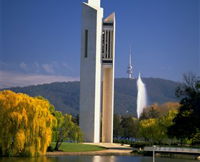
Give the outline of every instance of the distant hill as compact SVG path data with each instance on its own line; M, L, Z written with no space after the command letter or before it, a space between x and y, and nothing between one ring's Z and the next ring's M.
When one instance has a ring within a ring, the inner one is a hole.
M75 115L79 113L79 97L80 83L76 81L74 82L68 82L56 83L46 84L34 86L23 87L9 88L16 92L20 92L28 94L31 96L42 96L46 98L54 105L57 110ZM136 115L136 102L137 92L136 81L135 79L131 80L123 78L115 79L115 101L114 105L115 109L115 113L122 114L131 114ZM177 101L177 98L175 96L175 90L179 83L172 81L162 79L154 78L143 78L143 81L146 85L148 96L148 104L157 103L162 103L172 101Z

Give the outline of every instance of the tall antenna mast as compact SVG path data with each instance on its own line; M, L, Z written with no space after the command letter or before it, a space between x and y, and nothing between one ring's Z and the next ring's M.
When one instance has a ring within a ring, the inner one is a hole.
M130 47L129 61L128 70L127 71L128 77L129 79L133 79L132 75L133 73L132 59L131 57L132 53L132 48Z

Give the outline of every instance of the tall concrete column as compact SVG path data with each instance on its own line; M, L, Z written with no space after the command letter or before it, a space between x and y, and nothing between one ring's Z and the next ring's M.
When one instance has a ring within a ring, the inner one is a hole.
M81 45L81 55L80 78L80 127L84 134L84 140L87 142L91 142L96 143L100 142L100 130L101 108L101 44L102 28L103 10L100 6L100 0L89 0L89 3L83 3L82 18L82 28L81 32L82 36Z
M105 143L112 143L113 141L113 94L113 69L111 68L103 68L103 86L102 103L102 142Z

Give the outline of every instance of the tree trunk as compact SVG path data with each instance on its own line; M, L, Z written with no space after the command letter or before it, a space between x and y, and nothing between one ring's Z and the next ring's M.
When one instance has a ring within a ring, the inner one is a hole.
M56 144L54 149L55 151L59 151L59 149L64 140L60 140L62 141L56 141Z
M59 146L60 148L59 141L56 141L56 144L54 149L55 151L59 151Z

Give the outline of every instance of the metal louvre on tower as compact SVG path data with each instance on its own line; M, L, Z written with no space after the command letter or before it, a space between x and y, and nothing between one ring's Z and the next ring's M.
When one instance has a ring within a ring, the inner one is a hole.
M102 41L102 63L105 64L112 64L113 62L113 54L114 50L113 49L114 45L113 41L114 43L114 31L115 25L114 27L115 23L115 15L114 13L110 15L110 16L105 19L104 20L103 24Z

